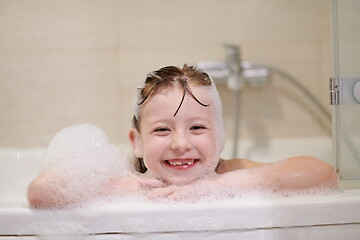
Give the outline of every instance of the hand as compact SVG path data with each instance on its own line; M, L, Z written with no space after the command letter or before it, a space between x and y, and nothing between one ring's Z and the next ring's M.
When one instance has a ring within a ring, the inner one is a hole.
M161 198L169 200L177 201L192 202L196 202L202 199L210 198L213 199L220 199L229 197L232 198L244 190L248 190L254 188L259 182L254 180L258 177L253 177L253 172L250 170L239 170L221 174L219 174L210 178L204 178L191 183L186 185L176 186L178 185L172 185L164 187L159 188L155 188L149 191L147 195L149 199L159 199Z
M209 197L215 195L216 185L216 179L202 179L186 185L172 185L164 187L159 188L155 188L149 191L147 195L148 199L161 199L159 198L175 201L192 202L196 202L203 198Z
M156 188L162 188L166 186L166 184L162 181L158 179L152 178L148 178L141 175L135 174L130 174L120 178L112 179L110 180L109 185L114 187L114 189L112 189L113 194L122 196L130 194L143 193L143 190L144 191Z

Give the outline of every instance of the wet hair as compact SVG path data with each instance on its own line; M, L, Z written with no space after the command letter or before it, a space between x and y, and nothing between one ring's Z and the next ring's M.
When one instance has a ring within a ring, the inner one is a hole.
M160 69L152 72L147 75L144 85L144 87L138 89L138 93L137 100L135 108L136 108L135 113L132 120L132 125L140 134L141 130L140 125L141 118L140 109L141 111L141 106L155 94L164 89L177 86L181 87L183 90L183 95L178 107L174 113L174 118L181 107L184 100L186 94L188 94L192 97L201 105L205 107L209 107L209 104L205 104L198 100L191 90L189 84L196 86L210 86L213 84L210 78L207 73L200 69L196 69L192 66L185 65L181 68L174 66L167 66ZM147 169L144 163L143 159L139 158L137 162L135 167L137 171L143 173L147 171Z

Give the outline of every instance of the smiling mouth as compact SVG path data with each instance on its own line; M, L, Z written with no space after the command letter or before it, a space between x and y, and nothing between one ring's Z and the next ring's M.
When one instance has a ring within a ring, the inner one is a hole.
M175 168L182 169L186 169L192 167L197 164L200 160L201 159L174 159L172 160L165 160L164 163L169 166Z

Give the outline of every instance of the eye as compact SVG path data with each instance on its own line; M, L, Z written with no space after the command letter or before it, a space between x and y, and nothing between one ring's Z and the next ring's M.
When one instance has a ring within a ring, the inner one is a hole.
M199 134L204 132L207 128L205 126L201 125L195 125L191 127L190 130L194 133Z
M155 134L158 135L162 136L163 135L168 135L166 134L170 133L170 129L165 127L158 127L160 128L156 128L154 131Z
M191 129L196 130L201 129L205 129L205 127L203 126L198 125L191 127Z

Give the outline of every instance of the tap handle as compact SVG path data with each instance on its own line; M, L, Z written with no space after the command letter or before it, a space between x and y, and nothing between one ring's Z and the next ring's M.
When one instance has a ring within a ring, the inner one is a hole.
M231 44L225 44L224 47L225 47L226 55L226 63L229 70L234 74L241 74L242 72L241 66L240 49L238 46Z

